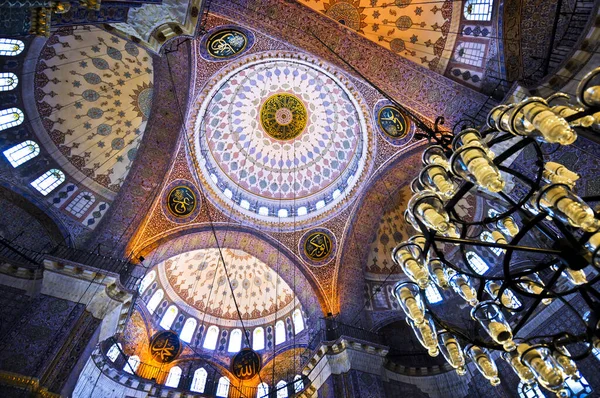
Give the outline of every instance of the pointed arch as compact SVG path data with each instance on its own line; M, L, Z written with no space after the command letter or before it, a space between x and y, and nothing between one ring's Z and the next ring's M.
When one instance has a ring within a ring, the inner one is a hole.
M301 310L298 308L293 311L293 314L292 319L293 317L294 330L295 334L297 334L304 330L304 321Z
M285 381L281 380L277 383L276 387L277 391L277 398L286 398L288 397L287 384Z
M169 330L171 327L173 323L179 312L177 306L173 304L167 310L164 314L160 322L160 326L167 330Z
M14 73L10 72L2 72L4 73L0 73L0 92L3 91L8 91L12 90L17 86L18 82L18 78Z
M252 346L253 350L257 351L262 350L265 348L265 339L264 330L262 327L258 327L253 330Z
M138 290L141 296L145 291L150 285L154 280L156 277L156 272L157 271L153 270L146 274L140 283Z
M229 338L228 352L239 352L241 349L242 337L242 333L240 329L235 329L231 331Z
M135 355L129 357L125 365L124 366L123 370L128 373L133 374L136 372L140 364L140 360L139 356Z
M275 344L278 345L285 342L286 340L285 326L283 321L281 320L280 320L276 322L275 327Z
M18 108L11 108L0 110L0 131L13 127L20 125L24 120L24 113Z
M228 396L230 384L230 380L226 377L224 376L219 379L217 389L216 396L218 397L222 397L224 398Z
M152 314L153 314L158 306L162 300L164 296L164 290L160 289L156 291L148 302L147 305L147 309L151 315Z
M181 378L182 370L179 366L173 366L169 371L166 382L165 381L165 386L170 387L177 388L179 384Z
M197 320L194 318L189 317L186 321L180 333L180 339L185 342L190 343L193 337L197 324Z
M269 392L269 386L267 383L263 382L259 384L257 388L257 393L256 398L268 398Z
M4 155L13 167L15 168L31 159L35 157L40 154L40 149L39 145L35 142L31 140L27 140L8 149L3 152Z
M24 42L20 40L14 39L4 38L0 38L0 56L15 56L20 54L24 50L25 46Z
M217 342L219 333L219 328L213 325L208 328L203 344L203 348L209 349L212 350L216 349Z
M190 390L194 392L204 393L205 391L206 384L208 375L207 371L203 368L198 368L194 373L194 374L191 385Z
M301 392L304 388L304 383L301 376L300 375L296 375L294 378L294 392L297 393Z
M51 169L30 183L34 188L44 196L48 194L65 181L65 174L61 170L55 169Z

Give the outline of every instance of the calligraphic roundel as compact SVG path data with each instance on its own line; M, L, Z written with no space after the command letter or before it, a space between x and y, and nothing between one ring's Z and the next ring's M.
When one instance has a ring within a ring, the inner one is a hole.
M256 376L259 372L261 368L261 357L256 352L249 348L244 348L237 354L233 357L231 364L231 370L234 375L238 378L242 380L247 380L251 379Z
M182 348L181 343L177 334L171 331L163 331L155 334L151 340L149 348L152 356L157 362L164 363L169 363L175 360L179 355Z
M301 257L310 264L318 266L327 264L333 257L336 247L336 241L334 236L329 230L322 228L317 228L310 231L301 238L300 241Z

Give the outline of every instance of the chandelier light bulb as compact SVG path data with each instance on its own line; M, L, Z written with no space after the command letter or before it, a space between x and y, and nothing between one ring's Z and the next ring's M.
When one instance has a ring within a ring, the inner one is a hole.
M480 303L472 309L471 314L472 318L478 321L480 324L488 334L496 343L501 344L506 351L511 351L517 348L513 340L512 330L505 318L500 306L498 306L494 301L485 301Z
M504 289L501 299L499 297L501 285L494 281L489 280L485 285L485 289L491 297L495 300L499 300L506 308L511 309L515 309L519 307L519 302L514 293L508 288Z
M421 297L419 288L414 282L401 282L394 287L394 294L397 300L404 312L406 316L411 318L417 325L424 323L424 317L425 307Z
M565 378L561 369L551 353L550 348L543 346L531 346L525 343L520 343L518 349L521 354L521 362L530 368L539 384L543 387L555 393L560 397L569 397L568 391L564 389L564 384Z
M450 278L450 284L455 292L462 298L472 306L478 305L477 295L476 291L472 285L469 276L457 273Z
M523 364L520 359L520 354L517 349L510 352L503 352L502 356L506 362L508 362L510 366L524 384L532 384L536 382L535 376L528 366Z
M424 187L435 192L436 192L446 199L450 198L456 190L456 186L452 181L446 169L439 165L427 165L421 172L419 176L419 180Z
M566 377L570 377L577 382L581 377L575 362L570 358L570 354L565 347L557 346L556 349L551 353Z
M521 288L528 292L532 294L540 295L543 291L545 286L544 282L542 281L536 273L532 273L531 275L525 276L520 277L518 284ZM553 299L549 298L544 298L542 301L543 304L548 305L552 303Z
M423 191L416 194L410 199L407 207L412 216L418 218L427 227L436 231L445 236L458 237L458 229L454 224L449 221L449 216L444 207L443 201L439 195L432 191Z
M491 110L488 116L487 121L489 126L497 129L504 132L510 132L510 111L514 106L514 104L510 104L508 105L501 105L497 106Z
M417 338L423 347L428 350L428 354L432 357L435 357L439 355L439 352L435 324L433 320L429 314L425 314L424 318L424 322L420 324L416 324L411 318L406 318L407 322L411 327Z
M428 147L423 153L422 157L422 161L424 165L440 165L450 171L450 167L448 159L444 151L443 147L438 145L434 145Z
M582 229L587 232L594 232L600 229L600 220L595 218L593 210L580 198L571 191L568 185L562 184L553 184L546 186L540 190L537 199L538 206L560 220L571 225Z
M583 108L575 107L568 105L558 105L550 108L558 117L566 118L572 115L583 111ZM572 127L583 127L587 128L593 125L595 120L593 115L588 115L573 121L568 124Z
M577 135L565 119L555 114L548 106L545 100L539 97L532 97L523 101L514 108L511 112L511 133L523 136L530 136L546 143L557 143L563 145L570 145L577 139Z
M511 237L512 237L516 236L519 232L519 228L512 217L511 216L507 216L497 222L497 227L505 234Z
M574 184L580 177L577 173L573 172L563 165L559 163L550 161L545 163L544 169L551 173L566 179L570 181Z
M466 373L465 360L460 344L456 338L451 334L447 331L444 330L438 334L438 344L441 352L444 357L449 364L456 370L458 374L462 376Z
M501 176L500 172L487 155L485 150L479 147L466 146L458 149L453 155L450 161L453 173L491 192L501 192L505 185L505 182Z
M496 386L500 384L500 379L498 376L498 370L494 362L491 358L488 351L484 348L474 345L468 345L465 350L468 356L473 362L477 368L480 373L488 380L492 386Z
M405 274L422 289L425 289L429 283L429 274L426 267L421 247L415 243L406 242L399 245L393 250L392 257L396 263L400 266Z
M560 275L574 285L582 285L588 282L587 277L585 271L581 270L573 270L569 268L565 268ZM558 269L558 265L553 265L551 268L552 270L557 271Z
M449 278L446 268L441 261L437 258L432 258L429 262L430 275L435 284L444 290L447 290L449 287L448 277Z
M595 267L600 268L600 231L591 236L585 245L586 249L591 253L591 262Z
M452 144L453 150L456 150L461 147L468 146L473 146L478 147L484 150L490 159L494 159L495 155L483 141L480 133L476 129L470 128L462 131L457 134L454 138Z

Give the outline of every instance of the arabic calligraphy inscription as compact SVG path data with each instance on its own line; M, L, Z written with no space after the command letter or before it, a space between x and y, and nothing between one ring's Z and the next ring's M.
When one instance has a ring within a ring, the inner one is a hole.
M401 138L407 135L408 131L408 127L407 122L404 116L398 108L391 106L384 106L378 113L377 121L381 129L391 138Z
M196 196L189 187L183 186L175 186L169 193L167 197L167 205L169 212L173 215L177 217L185 217L192 213L196 207L197 201Z
M261 368L261 358L256 352L249 348L244 348L237 354L234 357L231 364L231 370L234 375L238 378L242 380L247 380L251 379L256 376L259 372Z
M180 353L181 349L181 343L176 333L169 331L163 331L154 335L149 346L150 352L153 358L160 363L169 363L176 359Z
M302 101L294 95L287 93L279 93L271 96L265 101L260 110L260 120L264 131L273 138L279 140L290 140L295 138L303 132L306 127L308 120L308 116L307 111Z
M207 50L210 55L216 58L226 58L234 56L242 52L246 48L248 41L246 36L240 31L232 29L225 29L227 30L222 30L215 33L207 40Z
M315 261L321 261L327 258L331 254L332 250L332 240L326 233L318 231L313 233L308 236L304 244L304 249L306 256Z

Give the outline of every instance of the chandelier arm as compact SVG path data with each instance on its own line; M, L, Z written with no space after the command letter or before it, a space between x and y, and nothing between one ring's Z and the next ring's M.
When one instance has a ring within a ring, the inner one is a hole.
M583 200L587 202L593 202L600 201L600 195L594 195L590 196L586 196L582 197Z
M541 288L543 289L529 309L526 312L524 316L513 329L513 335L517 336L516 335L529 319L534 312L539 306L544 298L547 298L549 293L556 283L562 272L566 267L566 264L561 264L558 269L547 284Z
M489 127L486 129L481 131L480 133L482 137L482 138L486 138L489 135L495 133L499 133L501 132L497 129L493 127ZM511 136L509 133L508 136Z
M474 184L470 182L464 182L460 187L458 191L447 201L444 207L445 210L448 211L456 206L459 200L467 193L473 188Z
M463 244L468 244L473 246L490 247L495 247L505 249L510 249L519 251L532 252L547 254L555 254L560 255L562 251L553 249L539 248L527 246L522 246L510 244L503 244L488 242L481 241L469 239L447 237L436 235L435 240L437 241L450 243Z
M515 138L515 135L508 133L504 133L504 134L496 136L489 141L487 143L488 147L490 147L490 148L494 145L502 142L507 141L513 138ZM494 130L493 130L488 133L490 134L496 132L500 133L500 131Z

